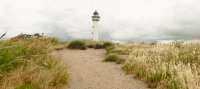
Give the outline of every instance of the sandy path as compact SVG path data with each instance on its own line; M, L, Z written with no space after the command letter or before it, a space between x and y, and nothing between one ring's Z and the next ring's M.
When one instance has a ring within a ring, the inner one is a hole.
M102 62L103 59L105 55L105 50L97 50L89 49L87 50L66 50L58 51L58 52L62 57L62 59L66 61L69 66L70 76L70 80L69 87L66 89L147 89L145 84L137 80L135 80L129 75L125 75L121 68L122 67L121 65L117 65L114 63L110 63Z

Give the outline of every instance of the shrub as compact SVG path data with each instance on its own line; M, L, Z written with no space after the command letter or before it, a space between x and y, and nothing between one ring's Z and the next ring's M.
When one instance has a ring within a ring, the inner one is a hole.
M102 45L106 48L112 46L113 46L115 45L111 42L106 42Z
M14 88L17 89L41 89L38 85L32 84L21 84L19 85L18 85Z
M111 54L107 55L107 57L103 60L106 62L116 62L118 64L124 63L124 59L123 59L117 55L115 54Z
M108 46L110 47L106 47L106 50L107 54L114 53L115 46Z
M96 43L95 45L95 49L103 49L104 48L103 44L99 43Z
M90 44L89 43L88 48L95 48L95 45L94 44Z
M90 40L84 40L82 41L86 43L84 44L86 44L88 48L95 48L95 45L97 42Z
M85 43L85 42L77 40L78 41L73 41L69 43L68 48L73 49L77 49L86 50L87 48L86 44Z

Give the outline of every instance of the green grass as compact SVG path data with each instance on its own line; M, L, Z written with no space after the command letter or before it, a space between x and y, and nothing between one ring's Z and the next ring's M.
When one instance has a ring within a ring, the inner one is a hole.
M108 54L104 60L106 62L116 62L118 64L124 63L125 60L118 56L119 55L113 54L109 54L109 56Z
M21 39L15 38L17 39L8 40L0 42L0 89L6 89L10 87L17 87L14 89L57 89L62 86L66 85L68 82L68 77L69 79L68 73L66 69L65 64L61 64L64 63L60 61L60 59L52 55L53 50L53 46L59 43L61 43L56 40L51 38L43 37L39 37L41 38L25 39ZM37 85L41 87L39 88L38 88L34 85Z
M38 86L39 85L31 84L20 84L22 85L18 85L14 88L17 89L43 89Z
M83 41L86 45L88 48L95 48L95 45L97 42L90 40L83 40Z
M149 87L152 88L156 88L159 82L161 82L163 80L163 76L165 76L165 75L161 73L163 72L154 72L156 73L152 73L148 76L147 77L147 82L149 83Z
M86 50L87 48L87 46L85 42L84 41L76 40L77 41L73 41L69 43L68 48L73 49L77 49Z
M106 47L106 50L107 54L114 53L115 53L115 46L108 46L110 47Z
M50 49L46 46L49 46L49 44L46 40L46 42L43 40L40 40L44 42L40 43L39 42L38 40L32 41L34 40L26 40L22 41L12 42L12 40L6 42L1 45L2 47L2 49L0 51L0 68L4 68L2 70L10 71L8 70L13 69L15 69L13 68L18 66L16 65L19 65L23 62L20 62L21 59L25 59L29 60L30 59L35 55L45 54L46 53L50 51ZM41 46L34 46L38 44ZM5 67L6 66L8 67Z
M95 45L94 44L90 44L89 43L88 48L95 48Z
M102 43L96 43L95 45L95 49L101 49L105 48Z
M115 45L111 42L106 42L103 44L104 48L110 47Z

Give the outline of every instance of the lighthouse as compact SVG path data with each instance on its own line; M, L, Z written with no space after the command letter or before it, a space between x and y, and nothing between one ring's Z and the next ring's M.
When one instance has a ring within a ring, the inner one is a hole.
M92 29L93 27L92 31L93 41L98 41L98 23L100 19L99 13L95 10L95 12L93 14L92 18L93 24Z

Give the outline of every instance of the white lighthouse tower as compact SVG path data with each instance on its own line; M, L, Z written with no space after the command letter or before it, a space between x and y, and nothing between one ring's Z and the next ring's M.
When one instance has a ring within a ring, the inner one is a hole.
M93 26L92 29L93 27L92 31L93 41L98 41L98 22L100 19L99 13L95 10L95 12L93 14L92 18L93 24Z

